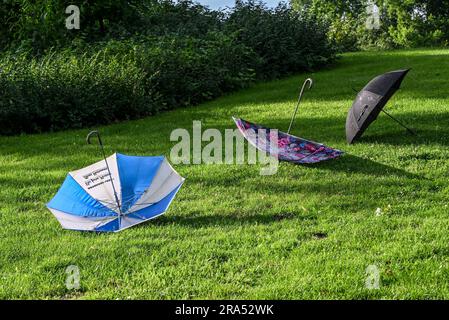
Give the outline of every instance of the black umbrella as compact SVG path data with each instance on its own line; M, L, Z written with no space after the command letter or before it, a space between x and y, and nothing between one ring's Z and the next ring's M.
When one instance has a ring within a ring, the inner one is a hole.
M346 134L347 142L351 144L360 137L371 123L377 118L378 114L382 111L413 134L415 133L382 109L391 97L399 88L404 78L410 69L392 71L378 76L373 79L359 92L348 113L346 123Z

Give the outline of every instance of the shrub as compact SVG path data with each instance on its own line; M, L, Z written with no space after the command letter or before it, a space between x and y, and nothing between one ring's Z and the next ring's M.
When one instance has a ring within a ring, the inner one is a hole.
M306 70L310 70L327 64L333 61L335 57L335 51L327 39L327 26L322 24L302 13L291 9L283 3L274 9L267 9L264 4L251 0L247 2L237 1L236 6L224 23L224 27L227 32L236 34L239 42L253 49L263 59L257 72L261 78L271 78Z
M251 67L257 60L257 56L248 48L234 43L232 39L222 35L210 35L210 39L179 38L167 37L147 38L143 41L111 41L99 44L89 52L82 54L77 50L52 51L43 57L29 59L24 53L17 56L10 54L0 59L0 134L28 133L89 126L136 118L153 114L161 110L198 103L218 96L227 91L246 86L254 79L254 71Z
M31 51L36 54L41 54L47 49L53 47L59 47L67 45L76 38L81 38L91 41L107 38L129 36L141 26L142 18L138 9L142 1L132 0L81 0L75 4L80 8L81 24L81 30L68 30L65 26L66 13L65 8L74 2L66 0L38 0L34 1L24 0L3 0L0 9L0 17L2 21L0 28L0 35L5 33L4 45L14 49L18 48Z
M42 58L29 60L25 55L3 58L1 62L0 85L0 133L7 134L37 132L48 130L57 130L69 128L77 128L140 116L146 114L146 106L152 105L148 93L152 90L144 87L145 80L144 75L133 63L128 61L126 56L113 56L105 58L101 52L91 56L86 55L76 56L66 51L60 53L51 53Z
M169 0L81 0L76 3L80 10L80 30L66 30L65 25L65 8L74 2L64 0L3 0L0 10L0 17L2 21L0 28L0 43L11 48L31 51L35 54L42 54L49 48L66 46L81 39L89 43L114 39L118 40L127 39L135 34L148 35L165 35L170 34L202 37L210 31L218 30L221 20L222 14L216 11L212 11L203 6L194 3L190 0L181 0L177 1Z
M44 0L33 2L5 0L10 5L0 12L4 17L13 14L8 26L0 30L14 29L15 35L7 41L9 50L0 55L0 134L29 133L89 126L142 117L167 109L192 105L217 97L226 92L245 87L256 80L278 77L300 71L315 69L332 62L335 57L335 51L328 40L326 26L315 22L307 16L281 5L271 11L258 2L238 3L234 11L227 14L212 11L189 0L173 1L122 1L102 0L97 2L81 1L81 12L90 8L82 30L75 30L66 37L67 30L61 28L62 16L57 14L67 1L61 0L48 0L46 9L35 7ZM11 11L15 4L24 11L22 15L14 15ZM29 38L33 30L39 30L38 36ZM119 13L113 13L120 7L125 9ZM45 21L41 26L39 19Z

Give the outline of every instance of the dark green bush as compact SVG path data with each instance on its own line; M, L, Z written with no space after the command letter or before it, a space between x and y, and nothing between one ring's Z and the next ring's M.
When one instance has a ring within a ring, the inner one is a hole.
M83 39L89 41L95 41L107 38L119 37L128 37L142 26L142 17L139 9L143 1L133 0L82 0L75 2L67 0L2 0L0 4L0 35L6 35L0 39L6 47L31 51L35 54L42 54L44 50L53 47L61 47L69 44L75 39ZM68 30L65 26L65 20L68 16L65 12L66 7L74 3L80 8L80 30Z
M0 134L8 134L37 132L89 126L136 118L153 114L161 110L198 103L218 96L227 91L246 86L255 79L253 65L259 58L249 49L244 46L234 43L232 39L220 34L211 34L208 39L161 37L147 38L143 41L113 41L96 45L102 49L91 48L89 53L82 54L76 51L68 50L48 53L45 57L29 59L24 53L18 56L8 55L0 60Z
M77 128L145 115L152 104L149 93L151 89L145 88L145 76L134 63L128 61L127 56L115 56L104 58L103 52L90 56L86 55L76 56L66 51L59 53L51 53L43 58L29 60L25 55L6 58L1 61L0 86L0 134L12 134L20 132L36 132L48 130L57 130L69 128Z
M293 11L283 3L274 9L269 9L259 2L250 0L245 2L237 1L236 6L224 23L224 27L227 32L236 34L239 42L251 48L261 57L262 61L257 72L260 77L276 77L300 71L309 70L328 64L335 58L334 50L327 38L328 27L298 11Z
M30 51L36 54L43 54L46 49L71 45L74 40L76 45L80 40L90 43L98 41L117 40L127 39L137 34L142 35L184 35L198 37L203 37L210 31L218 31L223 14L219 12L209 10L205 7L194 3L190 0L94 0L82 0L75 2L67 0L1 0L0 5L0 18L2 22L0 26L0 45L15 49L19 48L23 51ZM66 7L71 4L76 4L80 10L80 30L67 30L65 26L65 20L68 16L65 12Z
M43 0L33 2L6 0L7 5L0 10L3 19L12 14L8 27L1 27L0 32L14 35L4 41L8 49L0 54L0 134L28 133L91 126L151 115L162 110L192 105L217 97L226 92L245 87L256 80L278 77L296 72L318 68L333 61L335 53L326 36L326 27L284 6L271 10L258 3L238 4L234 11L227 14L209 10L188 0L177 1L121 1L104 0L79 2L84 16L81 30L69 31L63 28L64 6L67 2L62 0L47 0L45 10L38 6ZM11 11L15 5L22 9L22 15L16 15ZM117 14L119 8L125 9Z
M221 24L224 17L223 12L209 10L205 7L190 0L180 0L176 1L170 0L164 0L160 1L143 1L141 7L143 28L138 32L147 35L166 35L170 34L179 36L182 35L200 38L205 36L212 31L217 31L221 28Z

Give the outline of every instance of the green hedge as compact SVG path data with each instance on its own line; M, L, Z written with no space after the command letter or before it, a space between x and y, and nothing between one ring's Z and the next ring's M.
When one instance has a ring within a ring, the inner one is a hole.
M307 14L292 10L283 3L270 11L261 3L249 1L244 2L237 0L235 8L225 21L224 26L227 33L236 34L239 42L253 49L262 60L257 73L262 77L277 77L300 71L313 69L327 64L333 61L335 51L327 37L328 26L310 18Z
M133 33L128 37L105 34L102 41L96 38L74 37L69 44L55 46L49 50L41 40L30 48L30 42L23 40L20 45L10 44L9 50L0 54L0 133L5 135L60 130L70 128L80 128L152 115L163 110L192 105L217 97L227 92L248 86L259 79L266 79L306 70L317 69L332 62L336 55L326 36L326 27L307 19L285 7L270 10L257 3L239 4L234 11L227 15L212 12L202 7L183 0L178 4L164 1L164 6L155 5L147 8L147 14L140 13L139 23L145 23L152 26L156 24L160 28L148 28L154 32Z
M53 53L39 59L30 59L23 55L15 57L9 56L1 60L0 85L0 132L4 134L27 133L80 127L112 122L116 120L128 118L145 114L145 105L151 105L150 97L146 88L144 75L134 63L127 60L126 56L105 58L102 51L93 56L85 55L76 56L67 52Z
M70 50L50 53L40 58L29 58L24 53L17 56L7 55L0 59L0 134L29 133L83 127L142 117L156 113L164 109L195 104L218 96L227 91L246 86L253 80L255 76L252 64L258 61L257 56L246 47L236 44L230 39L222 36L212 36L210 40L187 38L162 38L148 39L143 43L129 41L121 42L111 41L90 51L95 53L81 53Z

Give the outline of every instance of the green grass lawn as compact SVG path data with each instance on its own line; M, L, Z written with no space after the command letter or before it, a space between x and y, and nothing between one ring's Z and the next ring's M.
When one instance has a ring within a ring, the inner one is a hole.
M0 137L0 298L126 299L131 298L166 299L228 298L259 299L378 299L449 298L449 149L449 50L427 50L420 50L345 54L335 67L312 74L303 74L277 81L264 83L199 106L167 112L150 118L100 128L108 153L117 152L135 155L169 155L174 142L169 141L170 132L177 127L192 130L192 120L202 120L203 128L234 129L233 115L271 127L286 130L297 97L298 87L308 75L315 80L315 88L306 92L292 133L346 151L345 157L310 166L281 163L277 174L265 177L259 174L260 165L176 165L176 170L187 179L165 216L116 234L96 234L63 230L45 206L61 185L68 171L83 167L100 159L98 148L84 144L88 129L47 134ZM344 126L347 112L355 96L353 88L360 90L374 75L405 67L412 68L399 91L388 103L386 110L418 131L419 137L413 137L382 113L356 145L346 145ZM81 287L78 291L67 290L65 268L75 264L80 269ZM366 289L366 268L374 264L380 272L380 289ZM382 215L375 214L377 207L382 209Z

